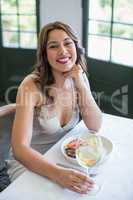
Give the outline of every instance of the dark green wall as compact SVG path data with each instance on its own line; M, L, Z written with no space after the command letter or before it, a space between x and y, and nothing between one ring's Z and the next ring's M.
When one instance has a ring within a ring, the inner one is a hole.
M104 112L112 114L126 117L133 118L133 100L132 102L133 96L133 68L131 67L123 66L115 64L87 58L88 67L89 77L90 82L92 91L95 98L100 107Z
M90 75L89 78L91 86L92 91L95 98L100 107L104 112L108 113L125 117L133 118L133 66L131 67L130 67L109 62L105 62L103 61L90 58L87 57L88 71ZM83 46L85 50L87 56L88 42L88 17L89 15L88 10L89 4L89 0L82 0L82 11L83 9L82 16L82 40ZM99 98L96 96L100 96Z
M13 87L17 87L23 79L32 69L33 65L35 62L35 56L36 52L35 50L23 49L17 49L1 48L0 51L0 101L5 101L5 95L9 88ZM11 101L15 102L16 91L18 90L12 89L10 93L10 97Z

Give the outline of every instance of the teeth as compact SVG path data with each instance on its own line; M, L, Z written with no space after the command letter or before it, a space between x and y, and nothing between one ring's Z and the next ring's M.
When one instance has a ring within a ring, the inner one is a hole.
M58 59L58 61L65 62L69 60L69 58L60 58L62 59Z

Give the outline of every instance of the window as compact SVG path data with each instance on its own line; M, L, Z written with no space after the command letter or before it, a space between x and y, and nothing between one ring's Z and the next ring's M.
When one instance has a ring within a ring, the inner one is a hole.
M1 11L0 9L1 16L0 14L1 20L1 29L2 45L3 47L14 48L28 48L32 49L36 48L37 44L37 29L36 10L36 0L1 0L0 3Z
M121 64L126 65L133 66L133 53L132 55L133 49L133 1L131 0L125 0L127 1L121 0L87 0L87 16L86 21L88 29L87 36L88 41L87 46L87 55L92 58L98 59Z

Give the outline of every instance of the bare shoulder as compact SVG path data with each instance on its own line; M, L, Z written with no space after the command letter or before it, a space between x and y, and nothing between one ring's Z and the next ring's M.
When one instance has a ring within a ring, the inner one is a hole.
M37 87L32 77L32 75L28 75L28 77L27 75L21 83L19 87L20 88L26 89L26 88L31 90L35 90L36 92L37 88Z
M31 101L32 98L32 101L34 105L34 106L41 105L43 100L43 96L41 92L37 86L34 80L32 75L29 75L25 77L25 78L20 85L18 89L18 95L16 95L20 97L21 95L21 99L23 98L24 100L26 96L26 99L28 102L27 98L28 99Z
M88 78L86 73L84 71L83 76L84 80L88 89L90 89L90 86Z

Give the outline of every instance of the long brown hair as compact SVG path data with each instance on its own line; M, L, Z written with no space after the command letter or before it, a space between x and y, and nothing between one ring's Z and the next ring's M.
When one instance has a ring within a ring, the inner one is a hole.
M35 69L33 73L34 74L36 75L35 78L36 83L39 83L41 89L44 93L44 88L46 93L46 85L47 87L54 83L55 80L54 79L51 69L51 67L48 61L47 56L47 49L46 51L48 38L49 33L53 30L58 29L65 31L74 42L75 46L76 46L77 56L76 64L78 64L82 67L83 71L87 72L86 67L86 63L84 55L84 49L79 45L79 41L74 32L70 26L64 23L58 21L51 23L50 23L44 26L41 30L38 40L37 57L37 61L35 65ZM48 96L48 93L45 95Z

